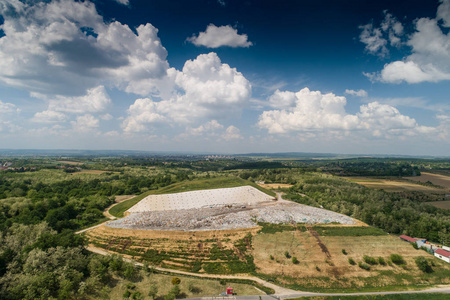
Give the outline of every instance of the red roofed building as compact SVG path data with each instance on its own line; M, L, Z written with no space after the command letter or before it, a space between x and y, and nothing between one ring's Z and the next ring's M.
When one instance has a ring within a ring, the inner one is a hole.
M442 249L437 249L436 251L435 249L434 255L439 258L447 262L448 263L450 263L450 252Z
M412 243L417 242L417 239L413 238L410 237L405 235L401 235L400 237L399 235L399 238L405 241Z

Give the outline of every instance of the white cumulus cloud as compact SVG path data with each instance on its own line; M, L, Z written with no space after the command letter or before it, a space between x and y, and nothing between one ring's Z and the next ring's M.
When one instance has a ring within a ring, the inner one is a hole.
M353 96L362 97L367 97L368 95L368 94L365 90L361 89L357 91L353 90L346 89L345 92L345 93Z
M243 139L242 134L241 136L240 130L236 127L232 125L227 128L223 137L223 139L227 141L239 139Z
M229 25L216 27L218 26L210 23L207 27L205 32L201 32L196 36L194 35L186 40L197 46L204 46L210 48L216 48L225 46L234 47L248 47L252 46L252 42L248 41L248 37L247 34L238 34L236 29L235 29Z
M32 122L43 123L58 123L67 121L67 117L64 113L48 110L40 112L37 112L31 120Z
M99 127L99 120L93 116L89 114L88 114L81 116L77 116L76 121L72 121L71 124L73 128L74 131L81 132L86 132L91 131L98 127Z
M251 96L251 86L247 79L240 72L226 64L222 63L216 53L201 54L194 60L187 60L181 72L174 69L169 69L169 77L174 83L174 92L168 100L155 101L149 98L139 99L128 109L128 116L123 123L123 131L134 132L145 131L150 123L161 122L190 123L196 120L208 117L230 117L240 113L241 108L248 102Z
M292 93L296 97L295 104L288 108L277 110L264 111L259 118L258 126L272 134L280 134L296 132L305 133L342 132L366 132L374 136L399 135L405 135L418 134L426 131L429 132L435 129L431 127L419 126L413 118L403 115L393 106L376 102L372 102L361 106L359 112L355 114L348 114L345 109L346 103L346 98L341 96L337 96L333 93L323 94L319 91L312 91L307 88L305 88L296 93Z
M0 81L8 85L29 91L50 95L81 95L88 89L109 82L122 89L132 92L142 93L154 90L154 82L164 77L169 66L166 60L167 52L157 35L158 30L150 24L140 25L134 33L128 26L115 21L107 24L97 12L94 4L88 1L80 2L70 1L28 2L22 3L15 0L4 0L0 6L0 13L5 21L0 27L4 34L0 39ZM143 81L148 87L144 90L135 84Z
M445 80L450 80L450 34L446 28L450 26L450 19L449 15L450 9L450 0L441 0L438 9L436 18L423 18L417 19L414 23L415 31L409 35L405 44L411 48L411 54L398 61L396 61L386 64L381 72L365 74L372 80L390 83L397 83L406 82L412 84L424 82L437 82ZM403 27L396 30L403 33Z

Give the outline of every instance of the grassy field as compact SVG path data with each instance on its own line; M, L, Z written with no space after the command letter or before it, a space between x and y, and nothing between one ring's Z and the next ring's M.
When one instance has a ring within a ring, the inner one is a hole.
M294 289L321 292L330 292L388 290L399 290L433 284L450 284L450 266L421 250L415 250L412 246L396 237L389 235L372 236L368 235L362 237L352 236L343 236L344 231L330 235L324 235L320 234L318 238L309 231L296 230L271 233L261 233L254 237L254 249L253 253L256 269L262 278L271 279L276 283ZM433 273L425 274L419 270L415 263L415 257L424 256L435 265ZM371 266L368 271L357 266L359 262L364 263L364 256L374 257L377 261L380 257L385 261L385 265L377 263ZM390 254L401 254L406 262L404 266L393 264L390 260ZM348 262L350 258L354 261L354 266ZM293 260L295 256L297 263Z
M426 203L434 206L438 208L446 209L450 209L450 200L446 201L436 201L428 202Z
M421 300L425 299L430 300L446 300L450 298L449 294L427 293L421 293L419 294L407 294L385 295L378 295L356 296L329 296L307 297L295 298L291 300L352 300Z
M425 192L442 193L444 192L441 188L432 186L428 186L411 182L404 180L385 179L366 177L346 177L345 179L358 184L371 188L382 189L388 192L416 191ZM417 178L421 177L407 177L407 179Z
M450 177L445 175L423 172L422 171L421 176L411 177L404 177L410 180L415 181L421 182L423 183L430 182L435 185L440 186L447 189L450 189Z
M197 180L179 182L157 190L153 190L142 194L132 199L123 202L110 209L110 214L117 217L123 217L123 213L141 200L150 195L168 194L200 190L222 188L228 188L249 185L271 196L276 197L275 193L259 186L253 182L236 177L220 177L216 178L201 179Z
M228 282L224 280L200 279L186 276L176 275L177 278L181 279L180 288L180 293L179 297L187 298L217 295L225 291L226 291L227 286L231 286L239 296L248 295L265 295L253 286L248 284ZM123 294L128 290L132 294L140 293L143 297L143 299L153 299L147 295L151 287L155 286L157 289L156 299L163 299L163 296L168 294L173 286L171 280L175 277L174 275L156 274L149 274L141 271L139 277L135 281L123 280L119 281L116 285L105 293L105 299L122 299Z

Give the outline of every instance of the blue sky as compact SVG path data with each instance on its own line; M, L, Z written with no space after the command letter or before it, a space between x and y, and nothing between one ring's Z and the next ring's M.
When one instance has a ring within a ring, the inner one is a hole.
M187 151L233 153L256 152L315 152L424 155L448 155L450 148L450 34L450 0L378 1L232 1L228 0L182 1L103 0L93 1L34 1L0 0L0 148L71 149L120 149L162 151Z

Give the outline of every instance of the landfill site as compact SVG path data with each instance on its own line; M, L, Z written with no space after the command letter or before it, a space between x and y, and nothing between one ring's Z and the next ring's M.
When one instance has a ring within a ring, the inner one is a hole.
M274 223L306 223L311 224L331 222L348 225L355 224L355 220L347 216L323 209L308 206L272 197L250 186L217 189L160 195L152 195L145 198L127 211L129 215L124 218L107 223L107 226L115 228L171 231L169 230L186 231L221 230L251 228L257 226L257 222Z

